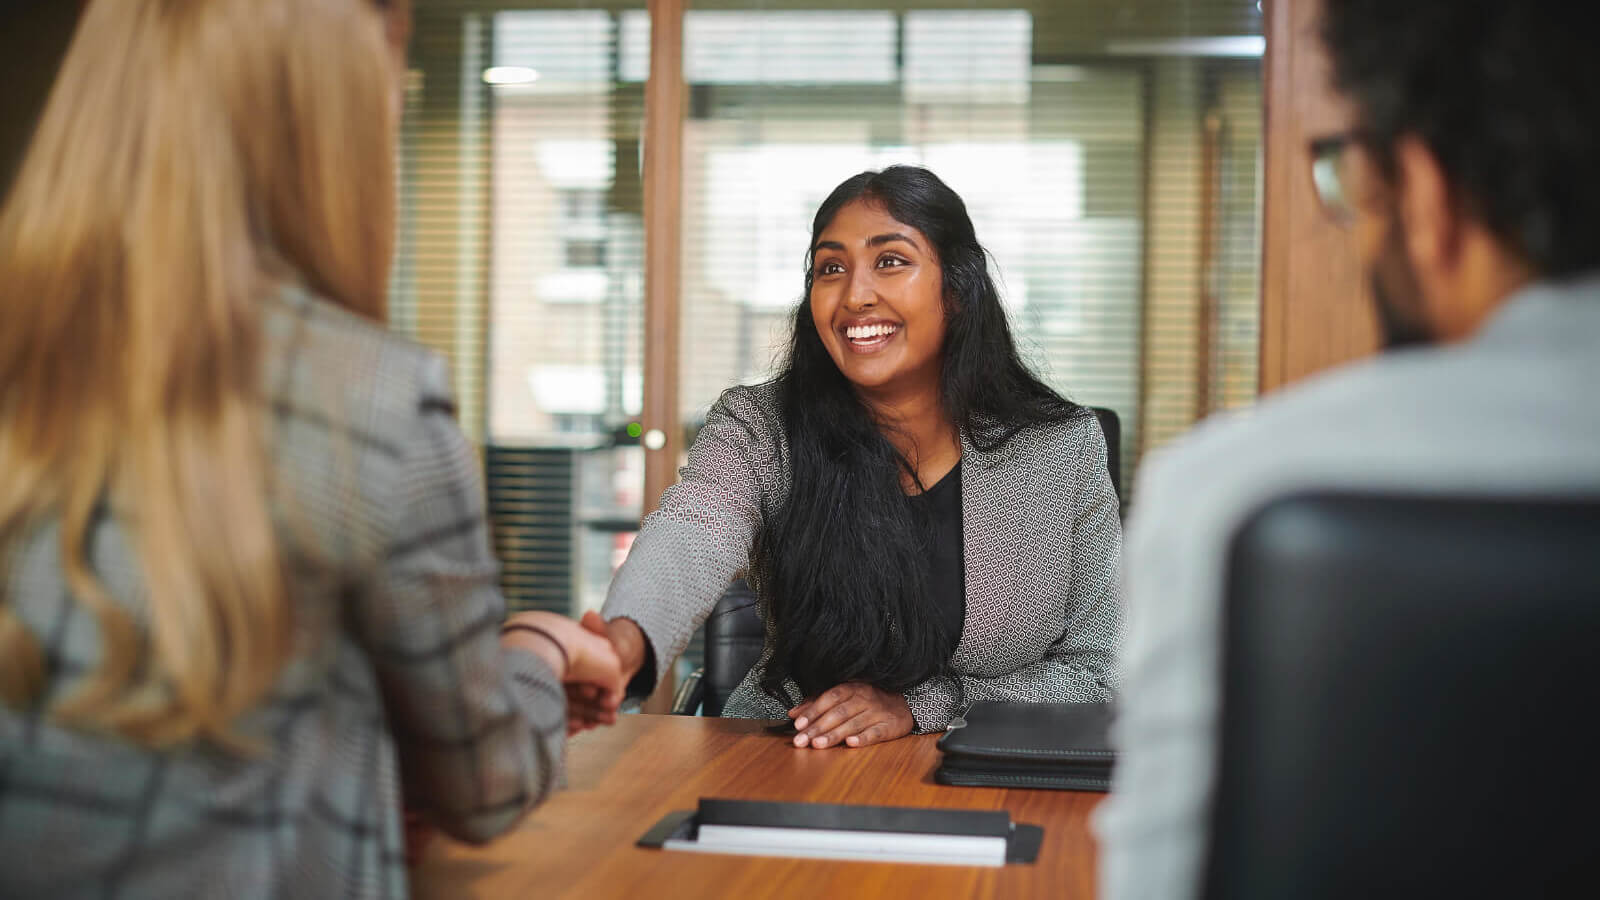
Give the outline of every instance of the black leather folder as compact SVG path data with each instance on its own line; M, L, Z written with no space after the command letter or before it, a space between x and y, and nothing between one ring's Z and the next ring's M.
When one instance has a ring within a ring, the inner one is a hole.
M944 758L934 777L941 785L1054 789L1104 792L1110 789L1115 755L1108 740L1113 711L1110 703L1032 703L982 701L974 703L963 716L964 722L946 733L938 742Z

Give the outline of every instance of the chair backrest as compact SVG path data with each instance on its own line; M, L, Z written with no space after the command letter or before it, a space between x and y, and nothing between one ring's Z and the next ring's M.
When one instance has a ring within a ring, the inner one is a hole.
M1258 512L1234 538L1228 563L1221 743L1205 892L1212 898L1548 896L1584 882L1592 889L1600 810L1600 746L1590 740L1600 709L1600 499L1565 502L1322 494L1285 498Z
M1121 433L1120 418L1114 410L1102 407L1089 407L1098 420L1107 445L1109 472L1114 491L1120 501L1123 495L1121 483Z
M720 716L728 697L760 659L765 640L765 627L755 592L743 578L732 583L719 600L705 624L705 658L703 684L702 715Z

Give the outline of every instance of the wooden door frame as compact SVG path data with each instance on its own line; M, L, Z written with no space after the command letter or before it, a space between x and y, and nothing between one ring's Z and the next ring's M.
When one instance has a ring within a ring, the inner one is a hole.
M1349 231L1332 222L1322 209L1310 178L1307 145L1313 137L1346 128L1349 111L1329 89L1326 56L1317 32L1321 0L1268 0L1265 6L1267 43L1264 65L1265 164L1263 202L1260 390L1266 393L1327 368L1377 351L1379 340L1370 297Z

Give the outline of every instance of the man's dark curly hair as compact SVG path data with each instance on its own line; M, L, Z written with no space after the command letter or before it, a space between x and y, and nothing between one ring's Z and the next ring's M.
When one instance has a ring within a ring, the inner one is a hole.
M1481 223L1540 276L1558 278L1600 267L1600 56L1591 29L1580 24L1586 4L1548 0L1325 0L1321 35L1331 57L1335 87L1354 102L1360 114L1361 140L1391 178L1396 140L1415 135L1438 158L1462 211Z

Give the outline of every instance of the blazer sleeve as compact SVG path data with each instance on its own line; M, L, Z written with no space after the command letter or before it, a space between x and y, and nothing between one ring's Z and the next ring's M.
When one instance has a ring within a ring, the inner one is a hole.
M356 594L352 609L355 628L374 665L395 740L407 802L425 811L440 828L458 839L483 843L508 829L552 790L565 747L566 697L556 674L533 653L502 648L498 632L506 611L498 585L499 566L491 548L483 484L477 454L458 427L443 361L431 356L424 361L415 418L401 430L395 481L377 491L384 550L371 577Z
M1083 453L1078 453L1072 483L1082 486L1072 500L1071 565L1064 610L1064 629L1041 658L995 678L969 675L937 676L906 693L918 734L940 731L971 702L982 700L1047 702L1110 701L1117 686L1115 658L1122 623L1118 578L1122 534L1118 500L1111 484L1104 438L1097 424L1091 424ZM1017 623L1011 627L1032 627L1032 623Z
M684 649L738 572L747 568L753 543L763 518L762 484L782 471L773 428L751 388L735 388L725 392L711 408L676 483L664 492L657 510L646 517L626 559L613 580L602 612L604 619L629 618L639 625L650 645L655 670L642 670L629 692L648 693Z

